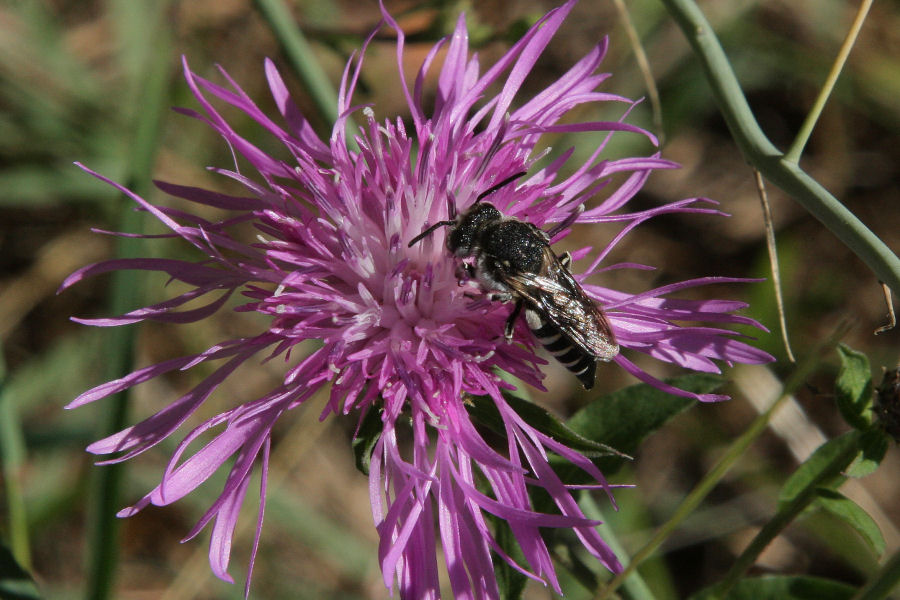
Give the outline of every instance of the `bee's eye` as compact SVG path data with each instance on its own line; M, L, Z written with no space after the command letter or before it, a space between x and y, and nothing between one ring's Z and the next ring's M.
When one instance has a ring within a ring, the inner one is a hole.
M447 245L448 249L454 252L461 250L468 252L472 243L472 236L469 226L460 226L451 230L451 231L447 239Z

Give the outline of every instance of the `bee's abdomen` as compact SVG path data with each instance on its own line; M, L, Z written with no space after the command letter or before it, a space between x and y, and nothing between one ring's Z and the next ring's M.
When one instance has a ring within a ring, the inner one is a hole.
M585 350L576 345L555 325L536 311L526 308L525 314L527 322L534 336L558 361L575 375L586 389L591 389L594 383L597 358Z

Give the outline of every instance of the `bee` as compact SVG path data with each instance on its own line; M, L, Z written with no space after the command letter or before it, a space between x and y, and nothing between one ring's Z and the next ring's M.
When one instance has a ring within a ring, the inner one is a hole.
M531 224L512 217L504 217L496 207L482 200L525 173L518 173L493 186L478 196L474 204L457 218L435 223L411 240L409 248L442 226L450 227L445 247L457 258L472 260L463 264L469 274L494 301L507 302L514 301L515 305L505 325L505 338L511 341L516 321L524 308L525 321L535 338L564 366L576 375L586 390L593 387L597 361L609 361L618 354L619 348L609 322L601 309L589 298L570 272L571 256L567 253L557 256L549 245L551 235Z

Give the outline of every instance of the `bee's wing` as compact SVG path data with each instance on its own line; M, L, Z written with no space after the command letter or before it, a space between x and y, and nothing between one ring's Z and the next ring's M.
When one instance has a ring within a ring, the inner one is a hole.
M540 273L526 273L506 274L503 281L517 294L554 324L567 337L574 343L596 357L607 361L618 353L618 348L609 322L596 303L589 298L581 287L548 246L544 252L544 262Z

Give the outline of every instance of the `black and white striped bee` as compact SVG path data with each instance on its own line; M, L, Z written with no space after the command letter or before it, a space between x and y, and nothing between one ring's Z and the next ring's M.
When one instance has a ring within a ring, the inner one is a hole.
M603 312L587 295L569 271L571 259L568 253L557 256L549 245L550 235L531 224L511 217L505 217L492 205L481 200L524 174L520 172L480 194L473 205L457 218L436 223L408 242L410 247L443 226L451 227L446 243L447 250L462 259L472 259L473 264L466 264L467 271L494 300L504 302L515 301L515 306L506 323L505 336L511 340L516 320L524 307L526 321L534 336L559 362L576 375L586 389L590 389L594 383L597 361L609 361L618 354L619 348L609 323Z

